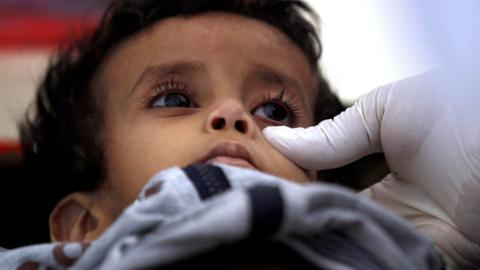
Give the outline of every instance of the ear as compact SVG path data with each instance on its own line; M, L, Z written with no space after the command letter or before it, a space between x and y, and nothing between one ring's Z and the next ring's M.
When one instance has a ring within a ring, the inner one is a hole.
M49 218L50 236L51 240L55 242L60 241L84 241L89 239L93 235L99 235L101 214L94 211L92 209L95 204L95 198L94 193L76 192L65 197L56 205Z

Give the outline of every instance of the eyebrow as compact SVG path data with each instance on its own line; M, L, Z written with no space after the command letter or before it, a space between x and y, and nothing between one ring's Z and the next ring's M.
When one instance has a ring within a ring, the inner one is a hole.
M206 67L204 63L200 61L173 61L173 62L157 65L147 66L140 75L134 85L129 91L127 96L127 100L130 100L135 91L141 83L147 80L171 74L181 74L200 71L206 74ZM256 77L266 82L279 84L294 90L294 92L298 93L305 104L307 100L303 89L298 81L292 77L265 64L255 64L249 75L249 76Z
M146 80L171 74L180 74L198 71L206 72L206 67L202 62L198 61L174 61L176 62L167 63L159 65L150 66L146 67L140 75L132 88L128 91L127 100L131 97L139 85Z

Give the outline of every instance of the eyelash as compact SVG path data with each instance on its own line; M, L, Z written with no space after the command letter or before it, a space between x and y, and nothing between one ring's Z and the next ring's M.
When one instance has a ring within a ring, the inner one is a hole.
M272 95L268 93L264 93L262 101L260 104L273 103L274 103L284 108L288 113L291 118L292 123L296 123L300 116L301 107L295 99L293 95L288 97L285 97L285 90L284 88L281 92L273 96ZM258 105L256 108L261 105Z
M153 108L153 105L157 99L161 96L171 93L180 93L185 95L190 98L195 106L197 106L194 100L196 99L196 95L192 92L187 84L180 81L172 77L170 80L156 85L153 89L153 92L145 96L143 103L145 104L144 108L149 109Z
M169 93L180 93L185 95L190 98L194 105L197 106L195 102L196 97L195 93L191 91L188 85L172 77L171 79L165 82L159 84L154 87L154 91L150 94L145 97L143 102L146 109L152 109L155 101L161 96L165 95ZM268 93L264 93L260 104L255 107L256 108L262 104L270 103L274 103L284 108L288 113L291 118L292 123L296 123L300 116L301 107L295 99L293 95L288 97L285 96L285 89L282 89L278 94L274 95Z

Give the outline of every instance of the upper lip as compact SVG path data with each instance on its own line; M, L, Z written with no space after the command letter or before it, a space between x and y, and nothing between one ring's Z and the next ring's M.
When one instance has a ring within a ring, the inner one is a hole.
M242 145L238 143L232 142L220 142L213 148L209 152L209 153L200 160L200 163L204 163L210 159L220 156L225 156L242 159L252 164L252 166L256 168L254 163L248 150Z

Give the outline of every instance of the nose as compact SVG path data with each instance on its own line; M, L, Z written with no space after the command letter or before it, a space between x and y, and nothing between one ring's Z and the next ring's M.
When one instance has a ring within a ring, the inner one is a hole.
M254 125L253 121L245 110L241 103L235 100L231 99L226 99L216 104L214 109L210 112L206 120L206 127L209 132L232 131L237 132L241 134L249 136L253 136L254 129Z

